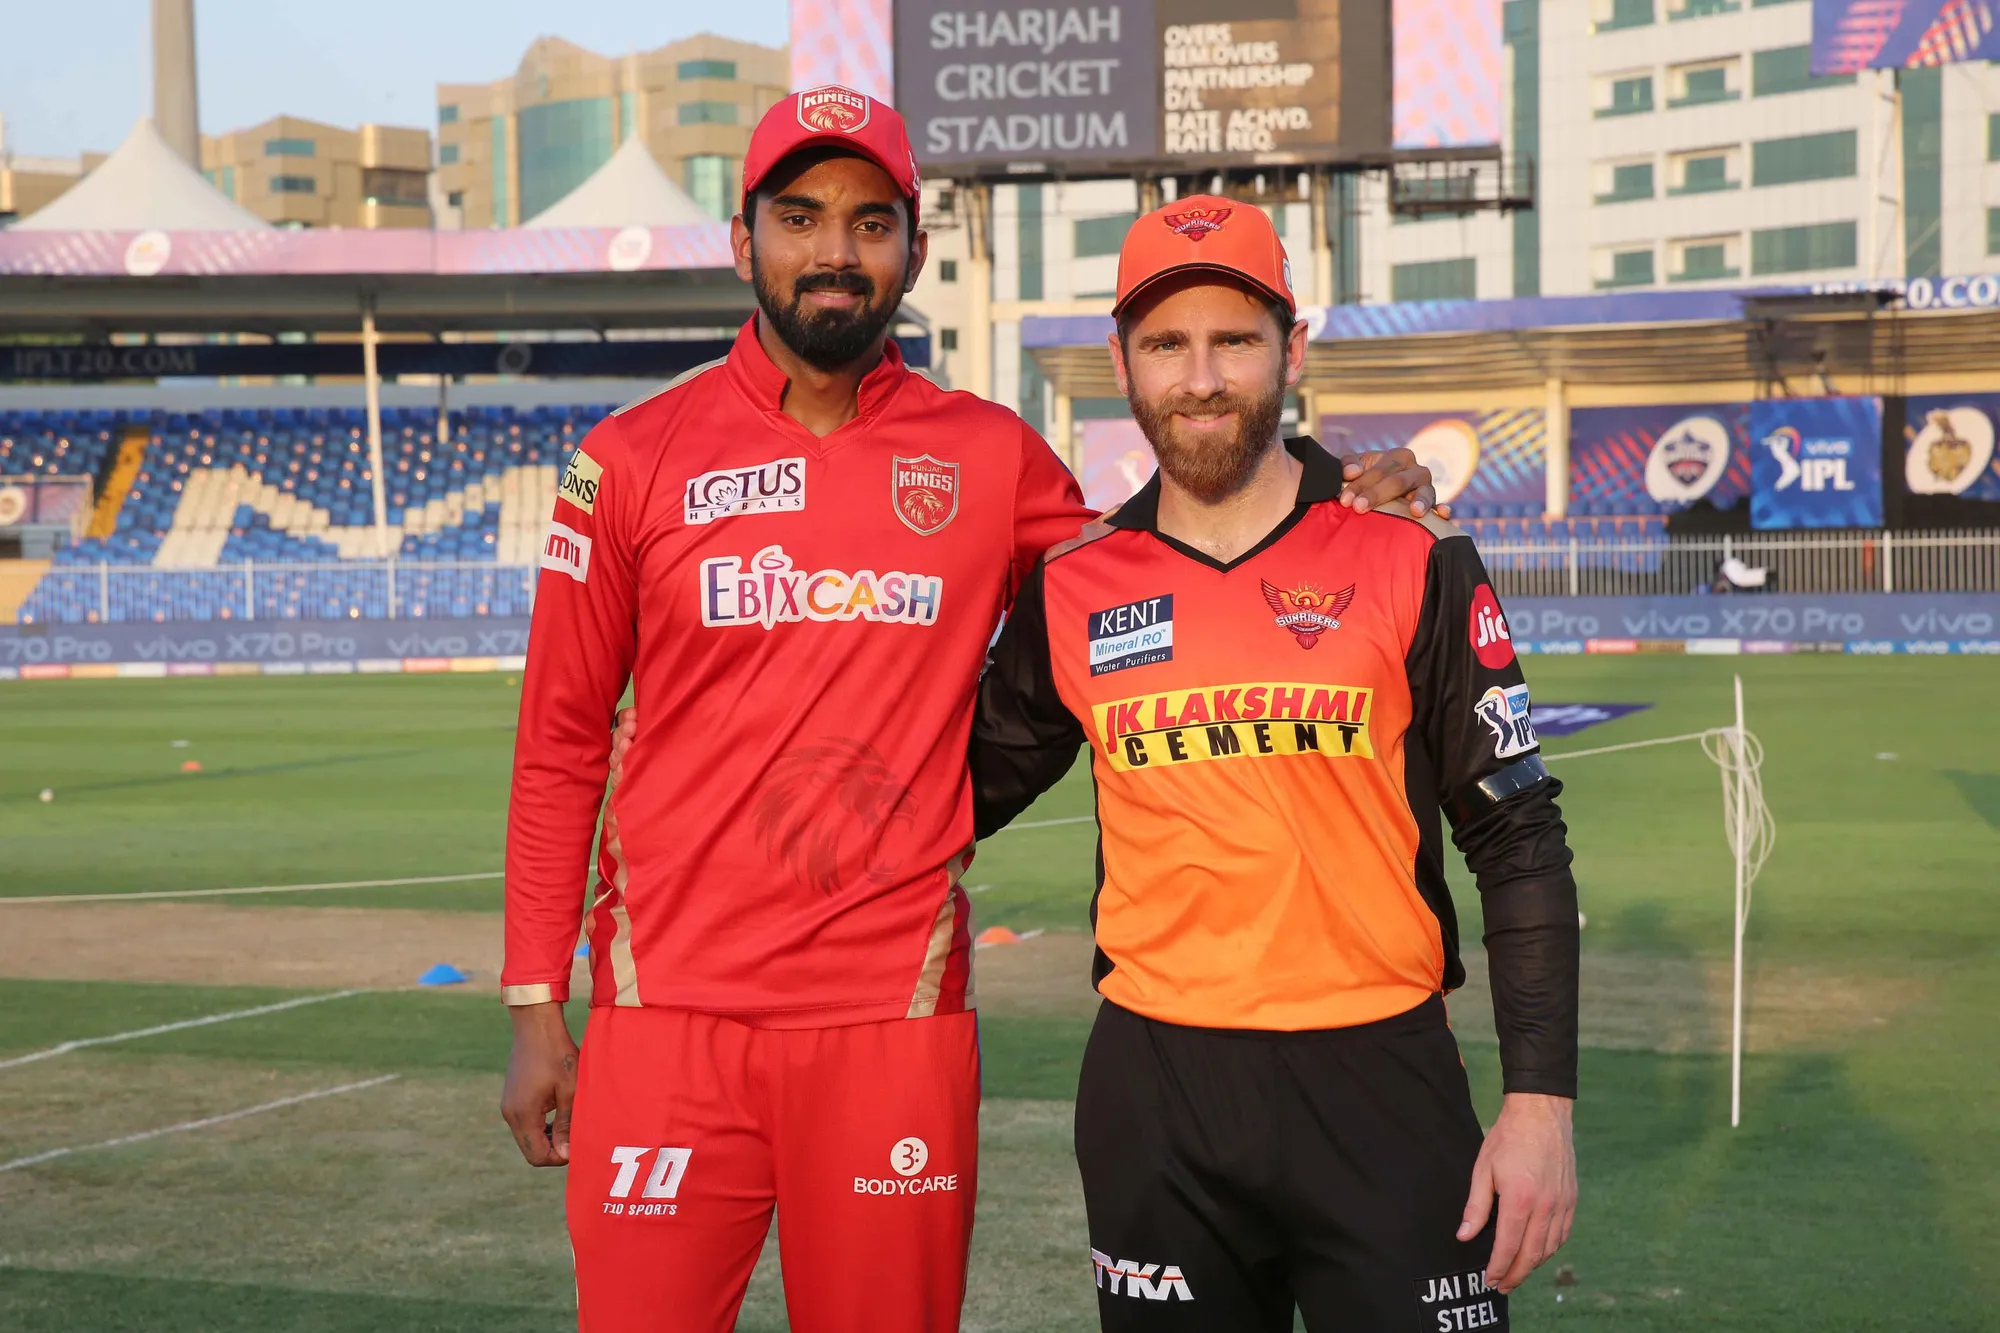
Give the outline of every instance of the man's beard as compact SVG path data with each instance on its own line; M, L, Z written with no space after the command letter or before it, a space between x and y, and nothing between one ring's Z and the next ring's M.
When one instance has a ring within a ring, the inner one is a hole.
M785 345L811 366L823 371L836 371L864 357L890 323L900 306L900 288L881 304L875 302L875 284L866 274L853 270L806 273L794 281L789 304L770 283L752 251L753 285L761 311ZM809 313L803 306L804 294L822 289L859 294L864 303L858 310L823 309Z
M1235 493L1248 483L1276 436L1283 409L1284 383L1279 377L1266 393L1254 395L1227 394L1207 399L1178 394L1154 404L1145 403L1134 392L1128 395L1132 413L1152 447L1162 472L1197 500L1213 504ZM1201 417L1236 413L1236 431L1231 438L1217 438L1214 433L1184 437L1177 432L1172 418L1178 411Z

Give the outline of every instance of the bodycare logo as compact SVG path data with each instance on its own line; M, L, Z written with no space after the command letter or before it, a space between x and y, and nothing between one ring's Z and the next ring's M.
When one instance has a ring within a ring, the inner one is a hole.
M891 1178L854 1177L854 1191L858 1194L897 1196L938 1192L956 1192L959 1187L957 1174L924 1174L930 1155L927 1143L919 1137L911 1136L900 1140L891 1147L889 1163L896 1176Z
M844 87L831 85L801 93L798 103L797 118L802 127L815 132L856 133L869 123L872 105L867 97Z

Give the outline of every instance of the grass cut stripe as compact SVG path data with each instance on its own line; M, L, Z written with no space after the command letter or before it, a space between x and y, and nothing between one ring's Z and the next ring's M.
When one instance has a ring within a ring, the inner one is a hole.
M287 1097L239 1110L119 1137L91 1144L58 1148L0 1163L0 1173L26 1168L77 1153L129 1145L176 1133L186 1132L230 1122L266 1112L381 1085L399 1078L399 1074L389 1074Z
M0 1070L53 1058L86 1048L127 1041L245 1018L260 1016L367 993L366 989L348 989L336 992L297 998L264 1006L220 1013L108 1035L64 1041L55 1046L0 1061Z
M207 889L145 891L92 894L66 894L23 896L0 896L0 904L62 904L153 899L174 899L305 892L365 888L418 886L500 879L504 872L495 871L438 876Z

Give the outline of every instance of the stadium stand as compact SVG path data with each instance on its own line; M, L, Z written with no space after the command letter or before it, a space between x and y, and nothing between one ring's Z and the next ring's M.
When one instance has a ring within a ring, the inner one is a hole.
M339 408L226 408L192 413L138 412L153 432L108 535L90 535L58 551L53 568L21 609L22 623L251 618L345 618L388 615L391 592L380 569L362 412ZM385 408L382 432L388 527L397 561L412 563L394 592L400 615L525 614L529 589L518 568L534 564L561 465L608 406L594 405L469 406L453 414L450 446L438 448L436 413L407 408ZM19 456L40 470L103 473L126 424L126 413L20 414L0 424L0 463Z

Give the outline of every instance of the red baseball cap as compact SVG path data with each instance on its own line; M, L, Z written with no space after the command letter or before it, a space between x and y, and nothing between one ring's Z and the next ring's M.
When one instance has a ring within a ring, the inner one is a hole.
M839 85L828 85L792 94L769 109L756 126L745 157L743 175L743 202L746 209L758 185L782 160L806 148L825 145L846 149L877 163L891 177L916 212L920 189L919 172L903 118L887 103Z
M1139 218L1130 229L1120 251L1114 314L1122 312L1137 294L1161 278L1186 270L1212 270L1241 279L1296 312L1289 261L1270 218L1259 207L1216 196L1196 195L1177 200Z

